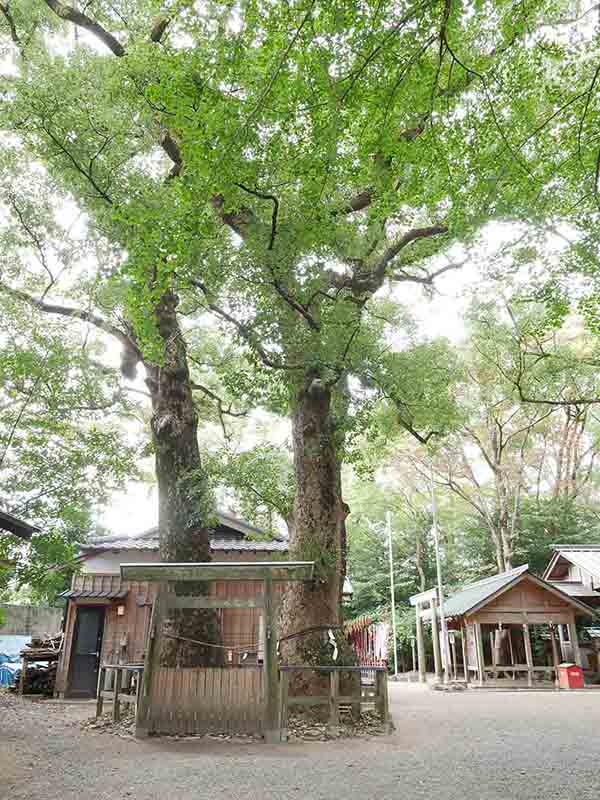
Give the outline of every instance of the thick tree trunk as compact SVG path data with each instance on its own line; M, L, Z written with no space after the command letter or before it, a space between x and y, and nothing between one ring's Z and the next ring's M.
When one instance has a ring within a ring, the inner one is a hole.
M151 421L159 496L159 543L161 560L172 562L210 561L210 545L208 524L212 510L210 493L202 470L197 437L198 418L193 399L186 350L177 319L177 297L168 291L162 298L156 309L157 326L163 345L163 359L160 365L146 364L148 386L151 394L153 413ZM189 666L220 661L219 651L214 648L198 646L184 639L218 643L221 639L215 612L200 610L177 611L170 621L162 652L162 660L165 665ZM176 594L197 594L206 592L206 584L181 583L175 586Z
M333 629L338 645L338 663L353 663L352 654L338 628L342 621L341 605L346 566L346 532L345 525L348 509L342 498L341 483L341 466L338 454L336 422L332 409L332 391L314 374L308 374L296 400L292 413L294 460L296 491L294 510L294 524L290 542L290 559L315 561L315 580L312 584L298 583L291 584L283 599L281 656L284 660L293 663L330 663L334 649L328 642L328 628ZM284 638L311 628L320 628L313 634Z

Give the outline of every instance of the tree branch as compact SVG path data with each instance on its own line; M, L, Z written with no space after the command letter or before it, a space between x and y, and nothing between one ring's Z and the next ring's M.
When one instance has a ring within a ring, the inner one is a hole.
M115 37L103 28L100 24L76 9L58 0L44 0L47 6L60 18L87 30L91 33L110 49L115 56L120 57L125 55L125 49Z
M304 368L302 364L289 364L275 360L269 355L252 331L247 325L239 321L224 309L209 300L210 293L207 287L199 279L191 279L191 285L199 289L204 295L206 299L206 307L222 319L228 322L235 328L239 335L251 348L258 356L264 365L275 369L288 370L295 370Z
M421 228L417 228L410 230L401 237L396 242L386 249L375 268L374 273L374 279L381 284L384 280L386 269L389 263L398 256L401 251L408 245L413 242L423 238L428 238L437 235L448 233L448 227L444 225L432 225L432 226Z
M46 302L18 289L11 287L0 280L0 289L13 297L26 303L42 312L79 320L91 324L119 340L123 346L130 350L134 350L140 360L141 354L137 345L128 335L104 319L86 310Z
M9 28L11 39L17 47L22 53L22 43L18 34L14 20L10 11L9 4L8 2L4 3L0 2L0 12L5 18Z
M277 197L271 194L260 192L249 188L240 183L235 183L235 185L244 191L261 199L270 200L273 204L273 208L271 226L271 231L268 249L270 252L273 248L275 239L277 232L277 220L279 208L279 201Z

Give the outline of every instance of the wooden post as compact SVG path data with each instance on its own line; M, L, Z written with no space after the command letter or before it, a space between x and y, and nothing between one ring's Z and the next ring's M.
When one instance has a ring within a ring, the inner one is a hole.
M559 640L560 650L560 659L562 663L569 660L566 654L566 645L564 632L564 628L563 624L559 624L558 627Z
M550 633L552 650L553 664L555 675L555 684L558 689L559 686L559 660L558 647L556 639L555 626L552 624L550 624Z
M289 678L289 673L286 671L282 671L279 676L279 695L280 721L281 741L288 741L288 717L289 713L288 700Z
M339 672L336 670L332 670L329 675L329 712L328 729L333 733L337 733L339 729Z
M433 648L435 673L436 675L436 680L441 683L443 679L442 670L442 666L439 635L438 627L436 601L432 599L430 604L431 606L431 624Z
M103 712L103 706L104 702L103 693L105 686L106 667L101 667L99 671L99 675L98 679L97 690L96 717L100 717Z
M375 673L377 704L384 730L387 735L394 731L394 726L389 711L388 682L386 670L380 670Z
M477 662L479 685L482 686L485 680L485 664L483 644L482 636L481 623L475 622L474 624L475 630Z
M581 654L579 646L578 638L576 626L574 621L569 623L569 634L571 642L574 663L581 667L582 667L582 661Z
M523 633L527 666L528 668L528 687L533 686L533 659L530 636L529 630L529 626L527 623L523 623Z
M457 664L456 639L456 635L454 631L450 641L451 649L452 671L451 677L455 682L457 679Z
M514 667L515 663L514 652L512 638L512 631L510 625L507 630L508 630L508 636L509 650L511 662L511 666ZM516 672L513 668L512 673L512 680L515 681L516 679Z
M149 631L149 638L146 650L143 674L140 679L141 686L138 692L138 701L136 705L136 715L135 736L141 738L148 735L149 729L149 717L152 687L154 669L160 665L161 635L163 621L166 614L167 594L167 582L160 582L152 609Z
M264 662L263 667L265 699L266 700L264 738L266 743L277 743L281 741L281 733L279 727L280 716L278 707L279 701L278 679L279 675L277 660L277 640L272 581L273 580L269 572L264 580L265 646L264 651Z
M122 686L122 670L116 668L114 671L113 700L112 709L112 716L113 722L118 722L120 719L120 700L119 696Z
M19 695L23 695L24 693L27 665L27 659L24 655L22 658L21 670L19 682L18 693Z
M463 663L464 679L465 683L469 684L469 665L468 658L467 635L467 629L465 625L463 625L461 631L461 632Z
M493 677L495 680L498 676L497 667L496 650L495 643L496 631L490 631L490 642L492 659L493 673Z
M419 678L419 682L426 683L426 667L424 641L423 630L423 625L421 617L421 608L418 603L416 606L416 627L417 649L418 662Z

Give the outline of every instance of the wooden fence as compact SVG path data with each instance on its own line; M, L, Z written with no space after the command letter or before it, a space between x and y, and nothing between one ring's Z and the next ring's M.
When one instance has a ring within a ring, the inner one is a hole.
M260 666L240 667L155 668L152 684L151 697L146 719L148 731L183 734L224 733L262 733L264 722L263 670Z
M327 705L329 710L328 717L328 727L333 730L338 729L340 722L340 706L348 706L351 713L358 715L367 705L373 707L378 712L386 733L392 733L394 727L389 708L387 677L387 667L369 667L329 666L317 667L306 665L280 666L279 706L280 710L280 725L282 741L286 741L290 706L306 706ZM329 675L329 690L327 695L289 695L289 675L295 671L308 671ZM359 678L351 690L351 694L340 695L340 677L345 674L351 676L355 675ZM375 681L370 685L364 685L361 676L364 672L372 673Z

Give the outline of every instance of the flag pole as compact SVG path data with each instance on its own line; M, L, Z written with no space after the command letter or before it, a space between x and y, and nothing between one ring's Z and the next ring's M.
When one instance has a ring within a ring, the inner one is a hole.
M431 489L432 507L433 529L437 577L438 599L438 605L441 627L442 646L444 657L444 683L447 683L450 672L450 660L447 628L444 610L444 601L442 576L441 559L437 521L437 503L435 489L433 467L432 462L431 471ZM437 635L437 631L432 631L432 635Z
M395 604L395 591L393 561L392 542L391 515L390 510L386 510L386 522L389 557L390 579L391 610L392 620L393 655L394 661L394 674L396 681L398 678L397 640Z

